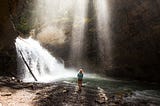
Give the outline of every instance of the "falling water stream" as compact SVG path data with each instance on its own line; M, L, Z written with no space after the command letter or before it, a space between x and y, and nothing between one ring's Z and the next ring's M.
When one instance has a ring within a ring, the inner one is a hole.
M29 66L31 70L39 82L48 82L56 80L62 78L72 77L76 75L76 72L71 69L65 69L63 64L57 61L56 58L51 55L47 50L42 47L38 41L34 40L31 38L25 39L18 37L16 40L16 46L18 58L18 65L19 69L18 70L23 73L19 75L24 75L23 78L24 81L28 81L29 82L34 81L33 77L32 77L27 68L25 64L22 59L20 52L21 51L24 57L24 58Z

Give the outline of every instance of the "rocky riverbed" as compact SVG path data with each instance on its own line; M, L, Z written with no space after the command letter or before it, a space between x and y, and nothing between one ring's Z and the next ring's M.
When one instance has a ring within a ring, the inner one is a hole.
M158 106L159 104L143 101L129 101L129 98L132 98L134 95L133 91L127 90L119 91L121 90L114 91L110 92L112 91L105 89L105 90L100 87L91 86L84 83L83 87L81 92L77 90L77 86L75 82L73 81L59 81L51 83L26 83L16 79L17 78L11 77L0 77L0 105L7 106L138 106Z

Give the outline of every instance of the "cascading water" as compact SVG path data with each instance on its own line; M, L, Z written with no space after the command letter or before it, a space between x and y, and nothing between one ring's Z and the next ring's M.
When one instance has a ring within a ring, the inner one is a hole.
M33 77L32 77L27 68L25 64L22 59L20 52L21 52L23 56L30 68L33 73L39 82L47 82L54 81L60 79L69 77L73 77L76 76L76 72L71 69L65 69L63 64L58 62L48 51L41 46L39 42L31 38L25 39L23 39L19 37L16 40L16 44L15 42L18 58L19 66L19 71L20 71L24 74L23 79L23 80L28 82L33 81L34 81Z

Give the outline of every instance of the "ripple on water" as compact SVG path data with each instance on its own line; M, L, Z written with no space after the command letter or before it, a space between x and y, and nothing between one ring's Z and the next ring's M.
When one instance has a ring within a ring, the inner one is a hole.
M142 103L142 102L147 104L148 105L159 106L160 104L160 92L156 90L144 90L140 91L136 90L138 91L133 91L133 95L129 97L125 98L126 103L127 102Z

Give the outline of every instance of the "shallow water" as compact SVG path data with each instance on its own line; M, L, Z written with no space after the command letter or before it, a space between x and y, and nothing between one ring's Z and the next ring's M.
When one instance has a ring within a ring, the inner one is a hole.
M148 106L159 106L160 104L160 86L158 84L144 83L136 81L128 81L116 80L109 78L84 78L83 85L86 86L92 87L97 89L99 87L106 91L108 93L114 93L112 94L121 93L129 93L133 94L129 96L125 98L124 97L124 101L128 103L133 103L137 104L142 103ZM73 84L76 84L76 78L72 78L67 80L65 80Z

